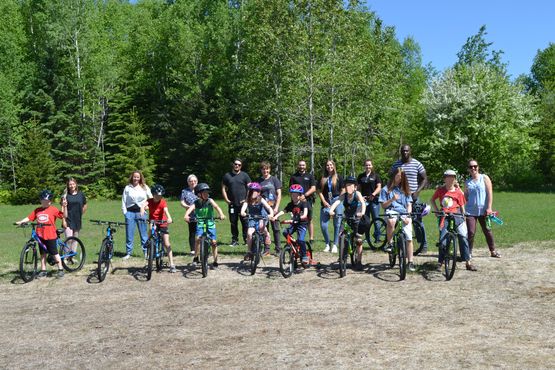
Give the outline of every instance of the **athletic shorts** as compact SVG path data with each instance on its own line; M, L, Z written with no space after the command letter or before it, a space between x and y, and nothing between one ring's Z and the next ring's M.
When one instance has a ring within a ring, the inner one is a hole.
M56 239L49 240L45 240L39 237L40 241L46 246L48 254L52 255L53 256L58 254ZM45 252L43 248L41 246L39 249L41 254L44 254Z

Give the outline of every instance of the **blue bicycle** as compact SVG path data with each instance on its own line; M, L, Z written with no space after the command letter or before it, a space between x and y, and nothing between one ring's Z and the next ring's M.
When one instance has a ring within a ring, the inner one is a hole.
M150 230L150 236L146 243L147 261L147 280L150 280L151 278L154 261L156 261L156 270L159 271L161 270L164 264L165 249L163 245L163 240L161 231L159 225L163 224L167 224L169 222L162 220L149 220Z
M97 275L100 283L104 280L110 267L112 256L113 258L114 246L113 235L116 231L117 227L127 225L124 223L111 221L93 220L89 220L93 223L99 225L107 225L106 231L106 235L102 241L99 253L97 265Z
M36 228L50 225L38 223L29 223L18 224L19 227L31 227L31 238L27 241L22 250L20 256L20 276L24 282L30 282L37 276L38 254L37 245L46 253L48 253L45 245L40 240L36 232ZM57 236L56 243L63 267L66 271L71 272L80 270L83 266L85 262L86 254L84 246L80 239L72 236L63 241L59 238L65 229L56 229ZM47 261L50 265L54 265L55 263L52 257L48 254Z

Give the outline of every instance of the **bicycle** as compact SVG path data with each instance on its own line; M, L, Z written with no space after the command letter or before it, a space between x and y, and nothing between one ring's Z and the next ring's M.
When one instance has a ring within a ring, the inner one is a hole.
M404 280L406 277L406 272L407 266L406 259L407 255L406 246L406 237L403 231L403 222L400 216L410 216L410 213L397 213L393 214L389 214L379 215L389 218L396 218L395 226L393 232L393 246L392 251L388 252L389 258L389 263L390 269L394 267L398 255L399 264L399 268L400 280Z
M356 233L354 229L356 229L360 221L357 217L347 217L342 219L342 224L341 229L339 237L339 268L340 277L344 277L346 274L347 259L347 255L351 256L350 257L352 267L356 266L360 261L357 260L358 256L356 249L356 239L355 241Z
M454 275L456 269L457 249L458 239L460 235L457 228L455 220L456 217L464 217L464 214L460 213L446 213L442 211L434 211L432 212L438 216L438 218L445 217L444 222L447 222L447 232L438 243L439 255L443 257L443 269L444 275L447 281L451 280Z
M31 237L25 244L20 255L20 275L23 281L27 283L33 280L37 275L37 268L38 260L37 245L46 253L48 253L46 247L41 241L36 231L36 227L51 226L47 224L28 222L16 226L23 228L31 226ZM57 235L56 244L61 260L64 269L69 272L79 271L85 263L86 254L84 246L81 240L76 237L69 237L64 241L60 240L60 235L65 231L62 229L57 229L56 232ZM55 263L48 254L47 261L51 266Z
M199 241L200 247L200 260L203 279L207 276L208 272L208 258L212 250L211 243L208 232L208 221L213 221L217 219L206 217L201 217L197 216L196 218L198 223L202 223L203 227L203 234L199 237L200 243Z
M290 277L300 264L305 270L308 266L302 263L301 247L297 240L293 238L292 234L295 232L295 228L286 228L286 245L281 249L279 259L279 265L280 271L283 277L286 278ZM291 220L280 221L280 224L292 224Z
M106 236L102 239L101 245L98 256L97 267L97 275L100 283L104 280L110 268L111 260L113 256L114 248L114 244L113 235L116 231L118 227L127 225L124 223L111 221L95 220L91 220L89 221L97 225L106 225Z
M259 226L261 220L266 221L268 220L267 216L252 215L248 215L248 221L253 220L257 221L255 224L255 231L252 236L251 247L250 256L251 254L249 269L250 267L251 276L255 274L257 267L260 261L263 257L264 251L264 241L265 237L263 231L260 230L260 224ZM265 229L265 226L262 228Z
M165 249L163 245L163 240L160 229L159 225L164 224L168 224L168 222L164 220L149 220L150 230L150 236L145 245L146 249L147 257L147 281L151 279L152 273L152 268L155 260L156 268L157 272L161 271L164 264Z
M414 202L411 216L413 228L414 244L413 257L421 253L424 247L425 235L425 231L422 219L418 216L424 216L428 213L423 213L426 207L425 203Z

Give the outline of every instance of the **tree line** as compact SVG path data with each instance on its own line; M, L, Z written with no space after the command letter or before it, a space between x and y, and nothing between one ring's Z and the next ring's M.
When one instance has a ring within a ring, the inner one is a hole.
M0 200L16 203L34 201L38 188L60 188L68 176L75 176L91 197L112 197L120 193L130 172L139 168L150 182L163 183L175 196L184 185L186 176L191 173L216 186L235 156L243 159L247 171L257 173L260 160L270 160L278 177L293 173L296 161L304 158L318 176L327 157L334 159L341 174L360 173L364 159L371 158L384 175L397 154L400 143L410 143L417 158L425 164L430 178L438 177L446 167L464 170L467 158L476 157L499 186L529 188L553 184L553 140L555 61L553 44L539 51L530 74L510 81L500 52L487 42L484 26L461 47L456 65L441 72L423 64L417 40L397 40L394 27L385 25L376 13L368 10L359 1L327 0L199 0L177 1L147 0L132 4L122 0L4 0L0 5Z

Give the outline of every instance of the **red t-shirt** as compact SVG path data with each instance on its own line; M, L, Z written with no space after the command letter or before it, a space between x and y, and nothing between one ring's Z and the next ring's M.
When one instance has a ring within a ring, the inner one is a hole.
M42 224L48 224L48 226L38 227L36 229L38 236L45 240L53 240L57 239L56 228L55 222L57 218L62 219L63 217L63 212L53 206L50 206L46 208L41 207L37 208L26 217L31 221L35 221Z
M149 211L149 220L162 220L166 222L167 218L166 214L163 209L167 207L167 203L165 199L161 199L160 202L156 202L153 198L147 200ZM159 225L161 227L166 227L168 226L167 222Z
M453 191L448 191L444 186L437 189L432 196L432 200L440 199L441 206L443 211L447 213L459 213L459 207L466 205L466 200L462 191L458 187Z

